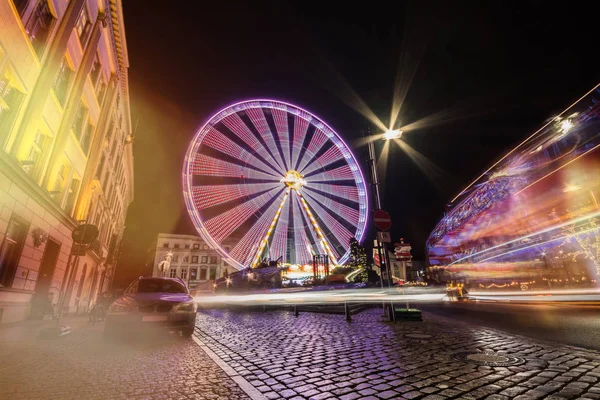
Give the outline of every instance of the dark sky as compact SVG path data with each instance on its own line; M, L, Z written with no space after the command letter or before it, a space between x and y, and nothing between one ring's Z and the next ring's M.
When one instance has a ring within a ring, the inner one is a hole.
M415 259L424 259L424 241L444 211L445 204L475 177L548 118L563 109L600 81L594 12L581 3L553 5L543 1L447 2L396 2L392 8L379 2L345 2L328 9L325 2L281 2L275 3L212 1L165 2L148 0L123 1L130 66L129 72L133 124L137 127L134 145L135 167L135 199L129 210L120 264L120 281L124 282L143 272L147 254L159 232L195 233L183 204L181 189L181 165L188 143L197 128L216 111L237 100L264 97L292 102L320 116L354 146L369 122L347 103L353 103L349 87L387 124L395 88L406 93L399 119L405 125L434 115L436 123L404 133L403 139L426 159L427 174L398 147L391 147L385 179L384 207L393 215L393 239L403 237L412 243ZM355 155L364 162L365 148L355 147ZM398 71L402 72L399 85L395 85Z

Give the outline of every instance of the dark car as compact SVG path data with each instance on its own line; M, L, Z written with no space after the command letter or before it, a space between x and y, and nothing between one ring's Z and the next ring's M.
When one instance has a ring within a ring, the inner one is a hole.
M141 277L129 285L125 292L112 303L107 312L104 331L105 337L114 337L122 333L131 332L142 332L147 329L156 328L167 330L180 330L184 336L191 336L195 325L197 306L184 281L177 278Z

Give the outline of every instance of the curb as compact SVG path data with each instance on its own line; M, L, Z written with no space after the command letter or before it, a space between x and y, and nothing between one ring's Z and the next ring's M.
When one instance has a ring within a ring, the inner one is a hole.
M197 345L236 383L237 383L241 390L245 392L251 400L269 400L259 391L242 376L240 375L207 346L204 342L195 335L192 335L192 338Z

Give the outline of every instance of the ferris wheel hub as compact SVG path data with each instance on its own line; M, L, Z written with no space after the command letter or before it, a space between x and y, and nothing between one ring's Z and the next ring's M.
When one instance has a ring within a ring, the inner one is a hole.
M294 170L289 170L284 176L281 180L285 185L293 189L298 190L307 183L306 181L300 173Z

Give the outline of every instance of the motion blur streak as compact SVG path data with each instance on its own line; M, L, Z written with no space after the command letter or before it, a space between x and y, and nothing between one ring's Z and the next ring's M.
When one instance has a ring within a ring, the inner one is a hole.
M446 293L439 289L412 288L408 289L390 289L386 290L376 289L364 289L332 290L315 292L311 291L283 292L260 293L208 296L196 296L195 299L199 305L234 304L249 306L256 305L282 305L342 303L346 302L357 303L379 303L383 301L404 302L428 302L441 301Z
M600 288L590 288L588 289L555 289L551 291L537 290L525 291L501 291L493 292L473 291L469 293L469 298L476 300L516 301L539 302L600 302Z

